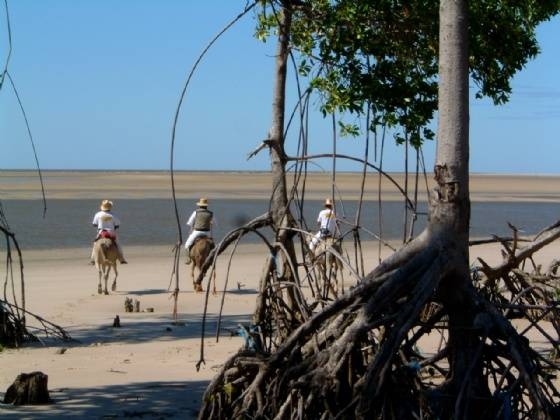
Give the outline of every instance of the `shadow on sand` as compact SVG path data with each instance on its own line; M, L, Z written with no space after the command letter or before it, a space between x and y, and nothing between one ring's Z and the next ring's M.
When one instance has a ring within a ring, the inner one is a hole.
M196 419L204 391L208 385L208 381L182 381L180 382L157 382L135 383L84 389L80 388L54 389L49 391L53 403L47 405L33 406L16 406L0 404L0 418L5 419L59 419L66 418L89 419L137 418L152 419Z
M130 383L98 387L49 389L52 404L33 406L16 406L0 404L0 419L51 419L70 418L93 419L132 418L157 419L196 419L203 395L209 381L186 381ZM45 345L54 349L85 347L96 345L127 343L141 343L151 341L170 341L191 338L200 338L202 331L202 314L179 314L177 323L169 319L169 315L155 315L151 313L138 313L122 318L120 328L109 326L84 327L76 326L69 331L72 337L71 342L50 338L25 347L37 347ZM250 314L221 317L220 336L225 337L235 335L239 324L247 324L250 319ZM218 324L218 316L212 315L206 317L205 334L206 338L215 338ZM0 401L3 401L5 390L0 390Z

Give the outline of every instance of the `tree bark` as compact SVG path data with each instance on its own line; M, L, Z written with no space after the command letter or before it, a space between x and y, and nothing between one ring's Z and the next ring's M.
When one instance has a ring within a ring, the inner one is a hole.
M448 272L443 274L437 293L449 317L449 376L440 391L450 396L447 406L440 415L458 418L474 418L488 412L488 408L483 402L491 396L482 373L481 343L480 332L474 326L477 309L472 298L473 290L470 278L468 247L470 211L469 186L469 157L468 20L467 0L440 0L439 84L438 99L439 120L435 175L437 186L430 204L430 215L428 228L433 239L448 256Z
M19 374L13 384L9 386L4 397L4 404L23 405L28 405L47 404L51 402L48 390L48 376L41 372L33 372L29 373L23 373Z
M276 240L286 253L282 268L278 267L284 275L284 281L295 281L295 274L286 260L296 261L294 245L292 241L293 233L290 228L294 226L294 220L289 208L285 165L286 167L287 159L284 147L285 91L287 72L287 63L289 55L289 44L292 16L291 1L282 2L283 7L277 15L280 20L278 40L276 55L272 110L272 121L268 140L271 164L272 188L270 207L272 226L276 234ZM265 302L270 291L268 287L273 267L277 260L271 256L267 261L261 278L259 290L260 292L253 318L253 324L260 325L265 317ZM286 290L288 305L292 308L296 307L294 293L291 287Z

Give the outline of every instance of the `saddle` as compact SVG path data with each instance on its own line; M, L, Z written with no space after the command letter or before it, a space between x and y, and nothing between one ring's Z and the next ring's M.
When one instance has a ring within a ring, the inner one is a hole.
M116 240L116 234L113 232L105 230L102 230L98 235L97 239L103 238L107 238L112 240L114 243Z
M212 238L207 236L201 236L196 238L190 248L189 248L187 256L188 256L186 264L190 264L193 257L193 256L192 252L195 247L196 244L202 241L206 241L208 242L210 246L210 250L214 249L215 248L215 244Z
M208 236L200 236L196 238L191 247L190 250L192 250L195 244L196 244L200 241L204 240L209 242L211 245L212 250L215 246L214 242L212 238Z
M326 238L333 237L332 233L327 229L325 228L320 228L320 232L321 238Z

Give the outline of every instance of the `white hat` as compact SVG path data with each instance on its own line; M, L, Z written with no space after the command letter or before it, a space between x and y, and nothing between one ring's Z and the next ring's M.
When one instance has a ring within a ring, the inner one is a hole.
M206 207L208 206L208 202L207 198L203 198L205 197L202 198L201 197L197 203L197 206L202 207Z
M100 209L104 211L108 211L111 210L113 205L112 201L108 200L103 200L100 206Z
M324 205L327 206L331 206L331 208L333 204L331 199L329 198L328 197L325 201Z

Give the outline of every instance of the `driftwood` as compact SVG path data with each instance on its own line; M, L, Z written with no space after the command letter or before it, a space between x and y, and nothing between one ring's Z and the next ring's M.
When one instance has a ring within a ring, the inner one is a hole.
M10 385L6 392L3 400L4 404L23 405L29 405L48 404L52 402L49 395L48 388L48 376L42 372L20 373L11 386Z

